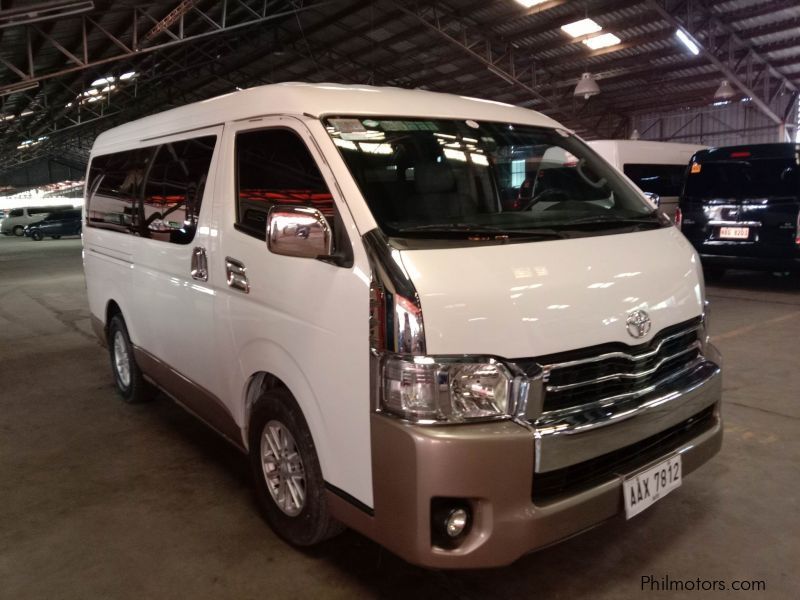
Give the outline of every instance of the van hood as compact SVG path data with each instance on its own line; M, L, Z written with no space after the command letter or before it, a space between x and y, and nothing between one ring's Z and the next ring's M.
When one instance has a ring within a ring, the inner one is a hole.
M552 241L444 249L406 250L401 252L402 261L418 292L421 304L428 354L488 354L510 359L539 356L611 342L620 342L632 345L646 343L665 327L688 320L701 314L705 303L699 257L684 236L674 226L657 230ZM652 328L644 338L635 339L627 332L626 319L636 309L645 310L651 318Z

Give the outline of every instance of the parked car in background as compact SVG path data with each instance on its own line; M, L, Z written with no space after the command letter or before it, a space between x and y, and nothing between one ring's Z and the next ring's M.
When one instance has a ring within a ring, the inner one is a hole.
M689 160L697 151L707 148L703 145L640 140L596 140L588 142L591 147L630 178L638 187L659 204L663 212L672 218L676 211Z
M11 209L6 217L0 221L0 232L6 235L13 235L22 236L25 226L43 219L52 212L72 207L62 207L47 206L43 207L24 207Z
M789 143L778 143L714 148L699 152L692 158L682 196L676 222L699 253L708 275L721 276L727 268L779 271L798 271L800 267L800 145Z
M73 210L59 211L51 213L41 220L25 227L24 230L24 235L31 238L36 241L40 241L45 237L50 237L54 239L58 239L63 236L80 235L81 231L81 209L71 209Z

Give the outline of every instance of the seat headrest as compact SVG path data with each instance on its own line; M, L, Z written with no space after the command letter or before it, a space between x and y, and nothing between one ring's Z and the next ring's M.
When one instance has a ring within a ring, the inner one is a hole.
M417 193L424 194L442 193L452 191L455 185L455 179L451 169L446 163L421 163L414 166L414 171L415 185Z

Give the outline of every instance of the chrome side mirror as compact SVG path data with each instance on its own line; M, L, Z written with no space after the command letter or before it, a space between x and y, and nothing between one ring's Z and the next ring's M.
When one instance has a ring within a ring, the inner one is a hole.
M646 197L657 207L661 206L660 205L660 197L658 194L650 192L643 192Z
M328 257L333 254L333 240L331 228L327 220L318 209L301 206L284 206L276 205L270 208L267 219L267 245L269 250L275 254L307 258L317 258Z

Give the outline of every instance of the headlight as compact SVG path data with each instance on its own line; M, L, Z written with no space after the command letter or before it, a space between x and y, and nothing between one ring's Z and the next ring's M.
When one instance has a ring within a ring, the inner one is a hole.
M492 358L482 359L473 358L453 359L430 357L404 357L388 355L383 360L381 383L381 408L406 419L426 423L452 423L499 418L509 416L513 404L512 395L513 376L503 364Z

